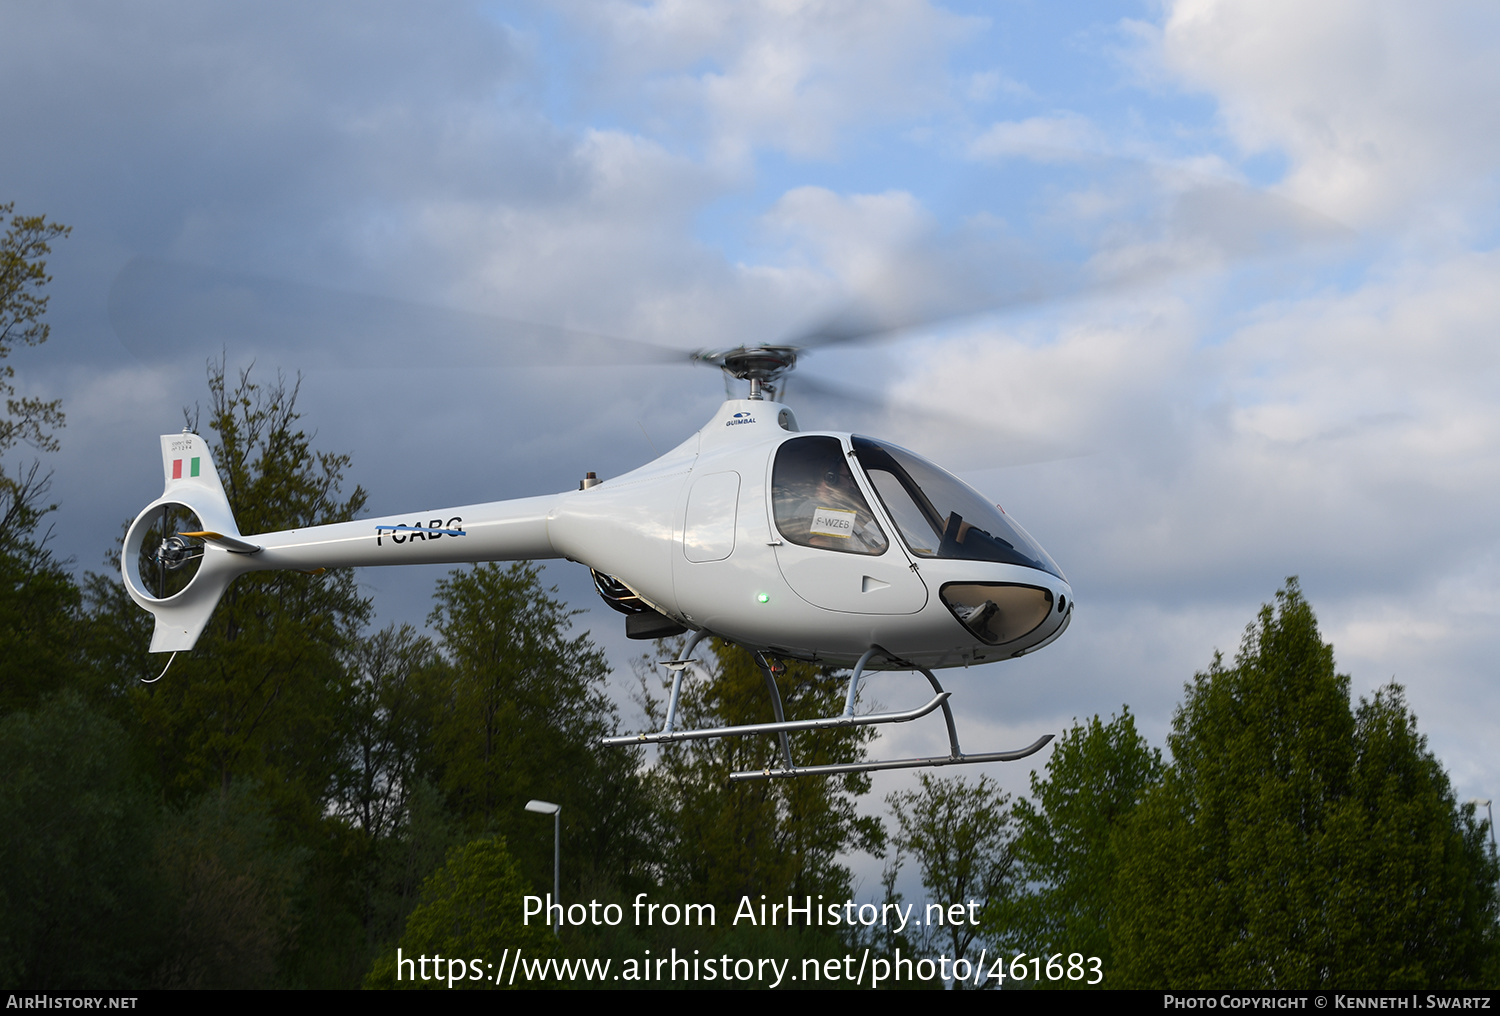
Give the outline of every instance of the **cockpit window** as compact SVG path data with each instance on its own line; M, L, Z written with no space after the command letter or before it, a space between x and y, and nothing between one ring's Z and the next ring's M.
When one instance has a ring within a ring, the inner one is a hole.
M912 552L917 556L982 560L1022 565L1046 571L1061 578L1061 572L1043 549L995 505L953 475L908 450L855 435L853 445L857 457Z
M772 476L774 518L781 537L797 545L873 556L885 553L889 542L854 479L841 442L835 437L813 436L785 441L778 450Z

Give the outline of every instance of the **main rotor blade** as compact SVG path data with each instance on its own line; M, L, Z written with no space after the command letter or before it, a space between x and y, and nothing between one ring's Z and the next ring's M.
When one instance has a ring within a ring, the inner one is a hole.
M951 234L933 234L892 253L861 281L865 294L843 309L781 339L778 343L804 350L888 338L898 333L983 315L1020 310L1069 299L1081 299L1132 289L1219 267L1351 239L1353 231L1312 210L1274 194L1227 180L1185 177L1141 164L1130 164L1137 175L1151 178L1123 196L1112 194L1111 215L1099 217L1093 238L1074 238L1074 256L1046 256L1036 245L1023 244L993 220L975 219Z
M1050 462L1084 455L1088 453L1021 429L888 396L881 393L835 384L802 372L786 383L778 398L794 406L805 429L808 423L828 423L831 429L902 433L901 443L935 459L969 469L1002 468ZM815 407L812 413L803 414L803 406Z
M1238 260L1291 250L1350 235L1348 230L1283 198L1224 180L1164 179L1158 167L1145 174L1148 186L1111 190L1109 209L1095 216L1096 237L1069 236L1074 254L1045 256L1035 244L1022 243L995 219L974 218L956 232L929 235L883 257L868 258L854 287L865 295L778 343L803 350L888 338L898 333L970 317L1103 294ZM548 325L139 256L124 266L111 287L108 310L116 333L130 352L148 362L198 360L229 353L237 362L254 357L310 369L366 366L476 369L555 365L665 365L704 362L694 352Z
M225 353L236 359L260 357L303 368L377 366L408 368L439 367L477 369L548 365L689 364L690 353L652 344L477 313L447 309L388 297L350 292L154 258L135 257L116 276L109 294L109 315L117 335L129 351L146 362L200 359Z

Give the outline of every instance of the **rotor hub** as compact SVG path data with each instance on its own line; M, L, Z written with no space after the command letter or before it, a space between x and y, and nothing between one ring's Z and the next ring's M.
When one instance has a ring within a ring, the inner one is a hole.
M201 549L196 547L181 535L175 535L161 541L158 551L158 562L168 569L175 570L184 566L193 558L201 554Z
M737 379L748 381L750 385L750 399L760 399L763 387L774 396L775 386L781 377L794 367L797 359L798 348L788 346L767 346L741 347L721 352L702 352L695 355L695 359L716 365L728 375Z

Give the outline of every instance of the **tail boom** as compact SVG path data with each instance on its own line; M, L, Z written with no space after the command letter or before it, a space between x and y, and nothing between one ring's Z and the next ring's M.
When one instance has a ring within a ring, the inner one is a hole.
M244 536L240 533L207 446L198 434L163 435L164 494L141 512L128 530L122 556L123 579L130 597L156 618L151 652L185 651L193 647L232 579L247 572L282 569L309 572L330 568L555 558L562 556L549 537L548 522L562 495L534 497ZM198 568L182 588L168 594L167 571L178 569L195 560ZM174 514L198 520L184 531L167 533ZM141 566L162 576L154 591Z
M547 523L560 495L544 496L434 510L256 535L245 539L262 549L244 559L244 570L337 568L417 564L435 564L553 558L563 556L552 546Z

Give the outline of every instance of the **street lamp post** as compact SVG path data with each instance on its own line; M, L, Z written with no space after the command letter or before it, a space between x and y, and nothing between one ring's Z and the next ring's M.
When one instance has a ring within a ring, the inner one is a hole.
M554 886L553 901L559 907L558 916L554 924L554 935L560 936L561 911L560 894L560 817L561 805L540 800L530 800L525 806L525 811L543 814L551 814L554 818Z

